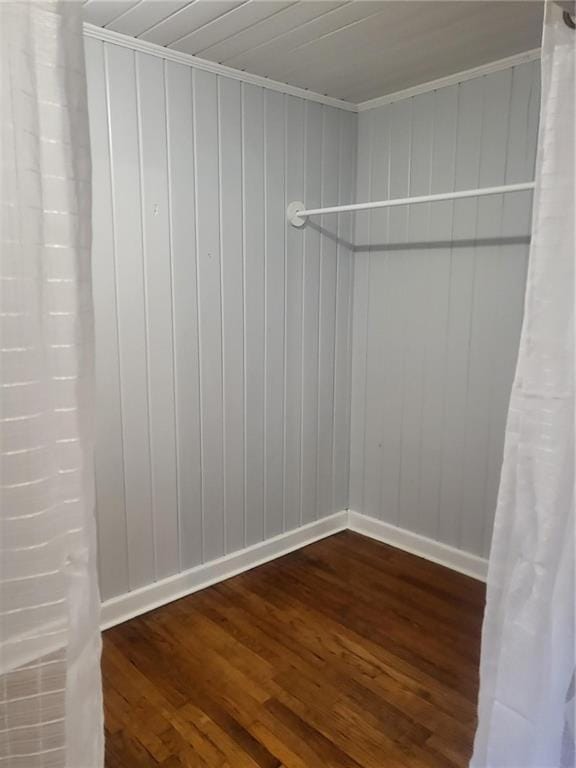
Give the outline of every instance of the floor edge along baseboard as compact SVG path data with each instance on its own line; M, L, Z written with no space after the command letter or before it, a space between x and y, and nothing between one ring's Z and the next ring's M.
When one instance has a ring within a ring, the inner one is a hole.
M348 511L342 511L250 546L220 558L199 565L190 569L103 602L101 610L101 628L106 629L168 603L244 572L348 528Z
M104 630L178 599L220 582L308 545L323 538L348 529L424 558L479 580L486 581L488 560L353 511L344 510L238 551L116 597L103 601L101 611L101 628Z
M349 529L360 534L364 535L426 559L481 581L486 581L488 561L476 555L398 527L392 525L380 520L349 510Z

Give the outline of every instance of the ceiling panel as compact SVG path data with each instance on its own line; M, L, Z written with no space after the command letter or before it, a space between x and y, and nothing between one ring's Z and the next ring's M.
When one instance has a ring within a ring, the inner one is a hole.
M262 21L203 52L203 57L221 63L227 63L237 56L256 47L264 42L272 41L279 36L299 27L312 19L323 15L343 4L342 2L330 2L326 0L311 0L307 2L298 2L271 17Z
M83 17L86 22L99 26L104 26L133 6L137 5L138 0L88 0L83 5Z
M259 22L280 12L284 9L294 4L294 0L283 2L262 2L255 0L250 0L247 4L230 11L222 16L194 31L171 46L177 50L195 55L201 54L205 50L255 25Z
M195 0L146 31L140 37L145 40L167 46L183 38L199 28L239 6L244 5L247 1L199 0Z
M291 30L271 40L263 38L259 45L254 46L238 55L237 60L243 69L265 67L269 73L268 77L281 80L288 68L293 65L294 58L293 51L300 46L318 40L336 30L340 29L376 14L383 12L381 4L372 0L361 0L342 5ZM215 55L210 49L201 54L207 58L211 58ZM226 60L227 65L235 66L235 59L230 58Z
M84 5L86 21L245 71L356 103L388 94L540 46L543 6L541 0L411 0L235 0L89 0Z
M542 21L542 7L537 3L477 2L403 2L388 3L384 13L294 50L290 61L285 62L284 78L287 82L357 103L391 93L512 55L539 46ZM265 75L263 67L249 66L248 70ZM414 6L418 6L418 13L413 13ZM348 65L352 57L354 65Z
M107 24L107 28L129 35L137 37L174 13L190 3L190 0L140 0L123 14Z

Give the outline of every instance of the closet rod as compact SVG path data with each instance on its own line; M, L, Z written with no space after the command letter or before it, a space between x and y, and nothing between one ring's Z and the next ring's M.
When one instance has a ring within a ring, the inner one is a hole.
M307 216L352 211L357 211L398 206L483 196L528 190L532 190L535 186L534 181L514 184L427 195L412 197L391 199L387 200L314 209L305 209L304 203L297 201L291 203L287 209L287 219L294 227L302 227L306 222Z

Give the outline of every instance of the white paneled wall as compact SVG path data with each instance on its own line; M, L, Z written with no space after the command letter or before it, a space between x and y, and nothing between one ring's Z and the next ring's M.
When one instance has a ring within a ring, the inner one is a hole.
M530 226L531 192L360 213L356 223L353 332L350 508L444 543L482 556L488 553L500 469L506 412L521 324ZM358 201L479 187L533 180L539 105L539 63L534 61L359 114Z
M285 205L293 199L328 204L353 201L355 179L356 115L91 38L86 40L93 164L94 210L93 264L97 351L97 495L102 597L119 595L348 507L349 408L352 216L332 217L301 232L285 225Z
M347 508L482 557L488 553L501 460L505 419L521 324L532 195L522 193L360 213L354 223L351 214L317 217L301 230L286 225L286 203L303 199L309 207L518 182L533 179L539 103L539 64L533 61L356 114L91 37L86 40L94 190L93 266L97 352L97 495L102 597L120 596Z

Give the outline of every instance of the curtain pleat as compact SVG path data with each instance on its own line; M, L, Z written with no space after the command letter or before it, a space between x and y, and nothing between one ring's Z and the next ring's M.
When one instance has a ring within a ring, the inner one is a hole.
M93 347L90 266L91 222L90 159L80 2L0 2L1 151L0 360L0 768L100 768L102 764L102 710L100 672L99 601L95 562L92 438L92 371Z

